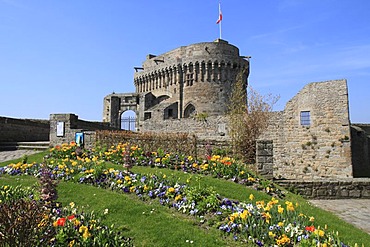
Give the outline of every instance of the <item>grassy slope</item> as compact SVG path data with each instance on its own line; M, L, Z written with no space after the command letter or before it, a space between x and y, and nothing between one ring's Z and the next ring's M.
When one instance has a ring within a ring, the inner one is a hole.
M124 228L124 234L134 238L136 246L169 246L169 243L174 246L188 246L185 240L194 241L194 246L227 246L225 240L221 238L221 233L217 230L212 228L208 230L195 226L196 222L192 219L170 209L162 206L158 203L153 203L149 204L139 200L131 195L122 194L97 188L87 185L76 184L63 182L59 184L59 200L65 205L72 201L81 206L85 206L89 205L87 209L101 212L106 208L110 209L107 220L108 225L113 224Z
M136 246L167 246L170 244L176 246L187 246L191 244L185 241L190 240L194 241L193 246L235 246L235 242L229 239L225 239L218 230L199 227L194 219L183 215L171 209L166 208L160 205L156 202L143 202L132 195L121 194L114 192L101 189L86 185L76 184L68 182L61 182L58 187L59 200L65 205L72 201L78 205L88 207L87 210L93 210L101 213L105 208L109 208L110 213L108 214L107 223L114 224L118 227L124 227L126 236L134 237ZM184 182L190 178L190 184L194 185L211 186L222 196L238 200L247 200L248 196L253 193L257 200L270 200L269 196L265 194L235 183L214 178L194 175L166 169L159 169L144 167L134 167L133 172L164 174L178 178L180 182ZM330 213L310 205L308 202L299 196L289 193L286 199L292 201L297 202L302 206L299 210L307 215L314 216L316 223L322 226L327 224L329 228L340 232L341 238L347 243L354 245L354 243L370 243L370 235L365 233L340 219L336 216ZM31 177L23 176L12 177L3 175L0 179L0 185L10 184L11 185L23 184L29 186L33 185L37 180ZM30 156L28 161L41 161L45 153L34 156ZM0 163L0 166L2 166L11 162ZM201 177L200 182L195 177ZM119 168L119 166L112 165L112 167Z

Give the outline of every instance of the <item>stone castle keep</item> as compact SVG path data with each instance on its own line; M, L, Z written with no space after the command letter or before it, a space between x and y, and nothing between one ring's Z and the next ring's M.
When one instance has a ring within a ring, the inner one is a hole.
M226 115L231 87L240 71L244 71L245 86L249 72L249 61L239 55L239 49L225 41L219 39L214 42L207 42L195 44L178 48L159 56L148 55L141 68L135 68L134 82L136 89L136 93L126 94L110 94L104 98L103 122L110 122L113 127L120 127L122 113L127 110L133 110L136 114L136 130L141 131L159 131L188 132L215 138L226 135L226 129L224 116ZM206 132L204 126L194 122L194 118L201 119L206 119L209 124Z

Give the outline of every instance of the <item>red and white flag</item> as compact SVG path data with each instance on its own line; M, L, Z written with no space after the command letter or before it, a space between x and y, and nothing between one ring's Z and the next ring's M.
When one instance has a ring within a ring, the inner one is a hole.
M216 20L216 24L219 24L222 20L222 14L220 4L219 2L219 16L217 22Z

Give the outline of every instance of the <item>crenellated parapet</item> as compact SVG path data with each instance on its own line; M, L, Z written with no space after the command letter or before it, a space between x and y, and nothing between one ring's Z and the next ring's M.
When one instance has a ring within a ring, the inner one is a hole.
M234 81L237 75L241 69L246 69L248 74L249 62L239 55L239 51L237 47L233 46L222 40L217 40L214 42L207 42L181 47L166 53L158 56L148 55L146 61L143 62L142 70L136 72L134 76L134 82L137 93L143 93L167 90L176 88L181 84L185 87L190 87L197 83L202 83L206 82L222 84Z
M136 92L139 93L150 92L154 90L158 90L167 89L172 86L180 83L184 83L184 86L193 86L194 83L207 82L224 83L233 80L242 67L247 68L244 63L240 63L222 60L221 62L217 61L207 61L195 61L188 64L180 64L157 69L153 71L145 73L146 72L140 72L135 75L134 82L136 88Z

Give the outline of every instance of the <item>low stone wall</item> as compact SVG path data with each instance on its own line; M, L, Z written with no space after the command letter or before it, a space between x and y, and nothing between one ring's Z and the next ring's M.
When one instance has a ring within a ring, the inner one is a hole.
M222 142L226 142L230 140L228 126L228 118L225 116L205 116L204 118L200 118L195 116L195 117L179 119L172 119L153 121L143 121L141 127L142 131L157 132L176 132L192 134L196 135L199 139L204 140L212 140Z
M370 199L370 178L359 178L357 179L344 179L340 181L309 181L287 180L278 180L274 182L278 184L287 189L295 192L299 194L308 199L346 199L353 198Z
M69 143L75 141L75 137L76 133L84 133L84 147L89 148L94 147L96 140L96 130L116 130L116 128L110 127L108 123L95 122L91 122L78 119L78 116L74 114L50 114L50 146L60 145L64 143Z
M49 136L50 128L48 120L26 119L19 119L4 117L0 117L0 142L9 142L42 141L49 141Z

